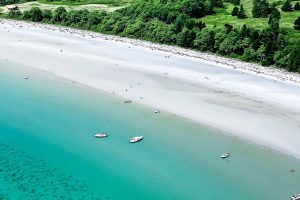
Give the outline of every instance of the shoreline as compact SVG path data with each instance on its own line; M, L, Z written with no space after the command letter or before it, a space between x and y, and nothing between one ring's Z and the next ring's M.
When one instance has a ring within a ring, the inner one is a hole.
M265 67L259 64L247 62L232 58L223 57L219 55L215 54L188 49L176 46L172 46L163 44L158 44L150 42L137 39L129 38L122 37L113 35L107 35L100 33L91 31L59 26L48 24L38 23L32 22L20 21L8 19L0 19L0 23L6 23L12 25L21 27L29 24L36 28L56 32L71 34L77 36L84 38L88 37L91 39L101 39L133 45L139 47L151 49L151 50L161 52L170 53L169 57L173 55L177 55L193 59L200 60L208 64L215 65L226 68L270 79L300 86L300 74L293 72L289 72L283 69L277 68L273 66Z
M3 35L3 53L0 49L0 59L27 65L33 68L52 73L57 76L66 79L112 94L125 99L129 99L142 105L165 111L206 126L221 130L231 135L269 148L298 159L300 158L300 148L297 143L300 139L299 131L300 117L300 88L295 86L298 82L292 84L288 81L276 81L247 73L241 73L233 67L220 64L212 66L211 62L181 55L170 54L169 52L161 51L150 46L145 47L127 42L119 41L119 37L113 36L109 39L104 35L97 36L89 35L86 31L76 30L70 34L73 29L69 29L38 24L10 21L4 25L2 20L0 26L0 31ZM127 40L132 41L131 39L121 38Z

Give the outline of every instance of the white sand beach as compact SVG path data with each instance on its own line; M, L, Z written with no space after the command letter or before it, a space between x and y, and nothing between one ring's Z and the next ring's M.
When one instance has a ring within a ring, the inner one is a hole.
M19 63L26 66L53 73L57 76L98 89L123 98L164 111L219 129L236 136L268 147L300 159L300 75L272 68L267 68L257 65L184 49L112 36L108 36L91 32L55 27L46 25L5 20L0 20L0 61ZM5 66L0 66L0 71L5 70ZM23 74L28 77L33 78L30 74Z

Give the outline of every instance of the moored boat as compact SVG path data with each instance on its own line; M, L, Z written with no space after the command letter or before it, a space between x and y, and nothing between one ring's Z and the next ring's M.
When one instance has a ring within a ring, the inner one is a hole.
M291 200L300 200L300 194L295 194L291 196Z
M103 133L98 133L94 135L94 137L99 138L103 138L108 136L109 135L105 132L101 132Z
M140 141L143 140L143 136L138 136L134 137L130 139L130 143L135 143Z
M222 158L228 158L230 155L231 154L227 152L227 153L222 154L221 157Z

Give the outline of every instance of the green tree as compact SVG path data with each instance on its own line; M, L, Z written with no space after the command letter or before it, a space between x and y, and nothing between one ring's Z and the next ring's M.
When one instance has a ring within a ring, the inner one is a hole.
M67 12L65 8L63 7L59 7L54 10L53 18L54 22L62 22L67 16Z
M43 17L43 21L50 21L52 18L52 14L51 10L44 10L42 13Z
M260 47L261 43L260 36L259 32L256 30L254 30L251 34L250 36L250 40L251 46L254 50L256 50Z
M270 22L269 24L271 36L271 40L273 40L272 42L276 41L278 39L279 31L279 19L273 18Z
M248 49L247 47L244 51L242 59L246 61L250 61L256 58L257 54L255 50L250 47Z
M240 5L240 9L237 16L240 20L241 19L247 18L245 11L242 4Z
M177 35L176 41L177 45L185 47L191 47L194 40L196 36L196 33L192 30L187 29L189 28L184 27L182 31Z
M29 10L25 10L23 13L22 19L23 18L25 20L31 20L32 16L31 17L31 12Z
M97 11L93 11L89 12L88 21L89 26L93 29L98 25L105 16L105 13L103 12L100 13L100 12L96 10Z
M214 41L215 32L209 28L205 28L198 32L197 31L196 37L193 43L193 46L202 51L213 51L214 47L215 39Z
M284 49L285 49L286 45L285 36L283 34L279 33L277 40L277 42L278 50L281 51Z
M33 22L39 22L43 20L43 16L42 11L40 8L36 7L32 7L29 12L31 13L31 18Z
M66 19L65 17L64 20L66 23L66 24L71 26L78 25L82 19L83 16L82 16L80 11L76 10L70 10L72 11L68 12Z
M201 1L195 0L186 0L183 4L181 10L184 13L190 16L191 17L195 18L199 18L205 16L205 6Z
M264 46L262 45L258 48L257 52L257 56L260 62L262 62L265 57L265 52L266 50Z
M187 18L186 15L182 14L181 14L177 16L174 22L175 29L175 33L177 33L181 32L182 28L183 29L186 18Z
M226 23L224 26L226 33L227 34L228 34L235 28L230 24Z
M222 53L226 55L232 55L230 54L234 53L235 47L236 49L235 43L236 45L236 33L235 31L231 31L222 42L220 45L219 50Z
M300 30L300 16L295 20L294 25L294 29L299 30Z
M249 37L245 37L247 38L241 39L241 38L236 41L235 44L235 51L234 51L236 54L243 55L246 49L249 48L250 48L250 39Z
M10 10L7 16L8 18L17 19L22 17L22 13L18 10Z
M194 26L195 22L196 21L190 18L188 19L186 19L184 23L184 26L191 30Z
M135 36L136 37L140 37L142 33L143 26L145 25L144 21L140 18L137 19L133 22L135 23L129 23L125 30L124 31L125 36L129 36L131 37Z
M279 27L279 19L273 17L269 24L269 27L264 30L263 31L262 35L263 35L262 39L265 49L265 57L262 63L263 65L267 65L274 64L274 53L278 50L279 46L278 45ZM271 19L271 16L270 17Z
M205 13L206 15L210 15L215 13L213 9L214 7L214 5L210 2L212 1L207 1L205 5Z
M282 11L288 12L292 12L293 11L293 7L291 3L291 0L286 0L283 4L281 8Z
M235 5L240 5L240 0L225 0L223 1L231 3Z
M268 16L270 13L270 8L269 3L265 0L254 0L253 2L253 6L252 13L254 18L264 18L268 17Z
M274 59L276 66L282 68L286 68L288 70L289 55L292 50L291 48L290 50L290 45L289 47L282 50L277 51L274 55Z
M235 6L232 11L231 14L233 16L238 16L239 10L239 8Z
M240 0L231 0L231 4L232 3L235 5L240 5Z
M239 36L240 39L242 39L250 37L251 32L250 28L247 27L246 24L244 24L239 32L238 36Z
M165 22L168 24L170 24L174 22L178 14L177 12L169 12L167 15Z
M299 2L296 2L295 6L294 4L294 10L298 10L296 11L300 10L300 3Z
M275 6L274 9L273 7L269 18L268 24L270 24L273 19L275 18L279 20L281 19L281 15L279 11Z
M279 19L278 19L274 17L270 16L271 20L270 19L269 27L263 30L261 34L261 40L264 46L264 58L262 62L262 65L267 65L274 64L274 55L276 51L277 51L279 47L278 43L279 29Z
M214 36L214 50L217 51L220 49L220 46L222 42L223 42L226 37L228 33L227 34L227 30L225 27L221 29L216 29L215 32L216 32Z
M254 18L259 18L260 16L259 1L260 0L253 0L253 3L252 14Z
M289 71L298 72L300 72L300 41L298 41L293 48L289 56L289 60L288 64L289 68Z
M211 0L211 3L213 6L214 7L224 8L224 5L223 0Z
M193 28L199 28L197 29L201 30L206 27L206 24L201 21L196 21L194 24Z
M166 44L174 43L175 39L176 39L176 35L174 34L173 25L169 25L162 22L157 19L153 19L146 24L144 31L144 38L148 39L146 40L154 41L162 43L168 43Z
M261 17L264 18L268 17L268 16L271 12L270 6L267 0L261 0L260 2L261 12L260 10L261 14Z

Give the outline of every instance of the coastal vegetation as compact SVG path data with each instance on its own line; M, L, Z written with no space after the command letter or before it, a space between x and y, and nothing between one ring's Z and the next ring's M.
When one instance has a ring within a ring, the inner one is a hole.
M37 1L29 0L0 0L0 6L14 4L19 3L17 4L28 2L32 2L49 4L56 5L78 5L95 4L102 4L115 6L119 6L128 4L131 1L129 0L35 0Z
M5 16L14 19L19 19L37 22L41 22L71 27L127 37L141 39L153 42L171 45L176 45L187 48L214 53L224 56L241 59L250 62L257 62L267 66L271 65L286 69L295 72L300 72L300 42L299 19L300 13L298 10L297 2L292 2L288 0L281 3L277 1L270 4L267 0L256 0L252 1L246 0L206 0L201 1L195 0L160 0L158 1L134 1L128 6L117 10L113 12L91 11L86 9L68 11L62 7L57 8L53 11L49 10L45 10L35 7L25 11L12 10Z

